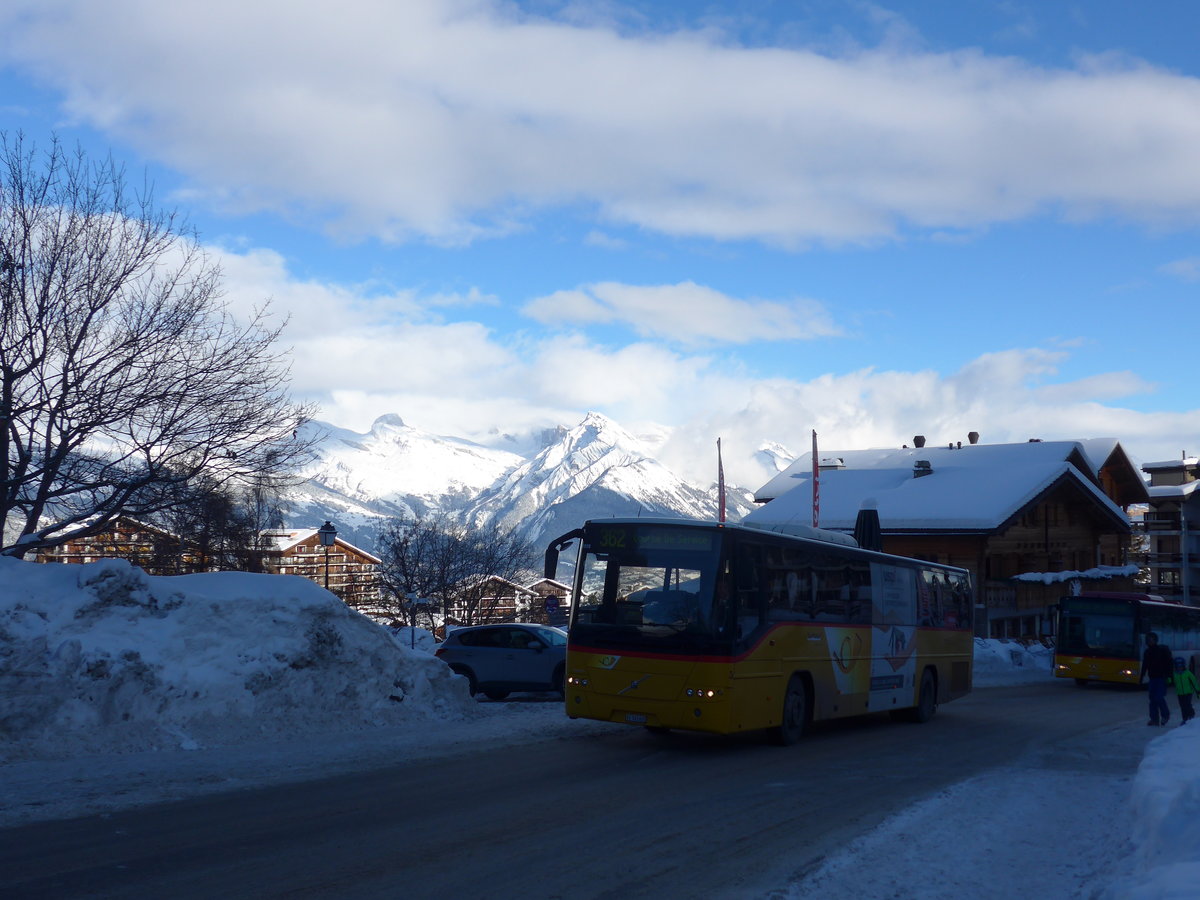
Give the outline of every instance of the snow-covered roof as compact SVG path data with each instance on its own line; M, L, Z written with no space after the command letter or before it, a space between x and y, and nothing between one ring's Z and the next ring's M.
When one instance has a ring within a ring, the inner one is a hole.
M281 552L285 552L316 536L320 529L314 528L301 528L299 529L278 529L262 532L259 537L268 543L269 547ZM380 559L372 554L344 540L340 537L335 537L335 545L349 550L375 563L381 563Z
M1159 461L1143 463L1141 468L1145 471L1165 469L1163 470L1177 469L1200 466L1200 458L1194 456L1173 460Z
M1179 485L1153 485L1148 488L1149 496L1155 499L1178 498L1187 498L1200 489L1200 481L1193 481Z
M819 497L821 528L851 530L864 502L874 501L884 531L913 530L991 531L998 528L1052 487L1063 481L1075 484L1116 522L1127 523L1125 513L1096 485L1093 459L1101 466L1112 452L1100 442L1047 442L826 452L823 457L840 457L844 467L821 470ZM768 482L756 494L756 499L771 501L744 518L747 524L811 522L811 454ZM929 463L929 474L915 477L917 462Z
M542 577L526 586L530 590L534 590L538 587L544 585L565 591L570 591L570 586L555 579Z

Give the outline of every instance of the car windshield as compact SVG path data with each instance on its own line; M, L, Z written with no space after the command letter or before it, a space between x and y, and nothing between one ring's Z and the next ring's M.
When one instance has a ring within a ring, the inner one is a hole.
M593 640L626 640L640 645L659 644L695 649L707 639L723 639L726 606L713 600L722 596L716 588L721 533L712 528L645 524L593 525L585 536L581 572L581 593L572 628Z

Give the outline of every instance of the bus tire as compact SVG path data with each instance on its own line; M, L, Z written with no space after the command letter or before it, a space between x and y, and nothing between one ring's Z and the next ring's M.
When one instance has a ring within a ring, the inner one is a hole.
M907 719L912 722L919 723L926 723L935 716L937 708L937 693L936 680L932 670L926 669L922 676L917 705L908 711Z
M793 674L790 679L784 696L780 724L770 731L772 741L782 746L789 746L798 742L803 735L807 723L809 700L805 681L799 674Z
M1074 681L1075 686L1081 688L1087 687L1088 683L1088 680L1083 678L1075 678Z

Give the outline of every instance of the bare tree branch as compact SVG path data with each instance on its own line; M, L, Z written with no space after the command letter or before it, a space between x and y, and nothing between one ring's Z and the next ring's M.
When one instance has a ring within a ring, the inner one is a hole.
M175 213L157 209L149 189L130 195L123 170L110 159L93 162L80 151L70 155L54 140L44 153L4 134L0 152L0 300L0 516L5 527L0 552L17 555L104 530L118 514L148 518L181 502L178 487L202 478L209 484L242 483L292 470L310 449L295 433L312 411L289 400L286 355L276 347L283 324L272 324L265 306L239 319L222 300L219 271Z

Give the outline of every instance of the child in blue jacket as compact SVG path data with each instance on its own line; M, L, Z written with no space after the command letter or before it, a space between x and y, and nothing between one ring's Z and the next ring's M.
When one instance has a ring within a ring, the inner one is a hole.
M1200 687L1194 674L1187 669L1185 661L1182 657L1174 657L1174 672L1170 679L1177 695L1183 724L1194 717L1193 697L1200 691Z

